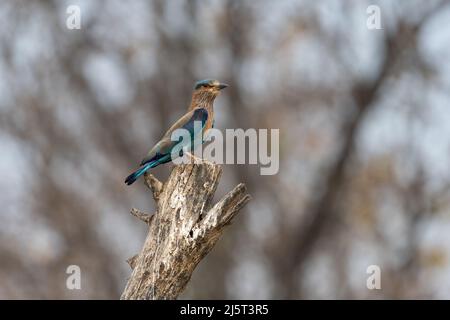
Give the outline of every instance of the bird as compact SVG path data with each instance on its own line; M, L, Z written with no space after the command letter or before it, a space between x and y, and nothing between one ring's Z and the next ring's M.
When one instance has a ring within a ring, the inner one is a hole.
M214 114L213 105L216 98L228 85L217 80L211 79L205 79L195 83L194 89L192 95L191 102L186 113L169 128L163 136L150 150L140 163L140 167L125 179L125 183L129 185L133 184L137 179L150 169L172 161L173 157L177 158L183 155L183 149L175 155L171 155L175 147L180 148L183 141L171 141L172 134L175 130L180 128L187 129L191 136L194 137L194 122L199 121L202 126L201 132L202 136L201 143L203 143L205 135L214 125ZM195 148L194 142L199 140L190 138L188 143L189 145L181 147L186 147L192 150Z

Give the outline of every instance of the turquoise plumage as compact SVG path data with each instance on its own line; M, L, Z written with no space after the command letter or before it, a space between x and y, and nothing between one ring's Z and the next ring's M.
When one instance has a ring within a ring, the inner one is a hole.
M183 150L192 150L196 147L195 142L203 143L203 137L207 130L211 128L214 122L213 104L214 100L218 95L220 90L228 86L215 80L204 80L196 83L189 111L170 127L161 139L148 153L141 162L140 168L131 174L125 179L125 184L130 185L133 183L148 170L162 164L172 161L172 150L178 153L176 157L182 156ZM181 139L173 142L171 138L174 131L181 128L186 129L190 134L190 139ZM201 132L195 132L195 122L201 122ZM201 133L201 137L197 136Z

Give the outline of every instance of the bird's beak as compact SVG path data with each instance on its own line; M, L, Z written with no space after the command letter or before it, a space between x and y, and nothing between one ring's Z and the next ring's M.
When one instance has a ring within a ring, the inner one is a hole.
M224 89L228 87L228 85L223 83L221 83L217 86L219 90L220 90Z

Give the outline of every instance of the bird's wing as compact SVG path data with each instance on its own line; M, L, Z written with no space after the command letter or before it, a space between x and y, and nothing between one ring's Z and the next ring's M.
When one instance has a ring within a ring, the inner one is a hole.
M174 123L164 135L162 139L150 150L146 157L142 160L141 165L143 165L150 161L158 160L166 155L171 153L172 149L180 142L178 141L172 141L171 138L173 132L178 129L182 128L188 130L193 138L194 132L194 121L201 121L202 127L202 131L208 119L208 111L203 108L198 108L193 110L192 110L181 117L178 121ZM166 157L167 163L171 160Z

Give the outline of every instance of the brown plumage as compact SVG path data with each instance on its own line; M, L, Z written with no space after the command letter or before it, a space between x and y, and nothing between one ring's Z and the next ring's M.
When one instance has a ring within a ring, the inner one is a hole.
M148 153L141 162L141 167L126 178L125 183L130 185L149 169L168 162L172 161L172 150L177 151L173 149L180 142L171 140L172 133L177 129L183 128L188 130L194 135L193 123L200 120L203 125L202 135L212 128L214 123L214 115L213 104L215 99L219 94L221 90L228 86L216 80L203 80L196 83L192 97L191 103L186 114L184 115L169 128L161 139Z
M194 90L191 101L188 111L191 111L197 108L205 108L208 112L208 118L207 123L205 127L204 132L212 128L214 120L214 112L213 103L216 97L220 94L220 90L221 90L227 87L227 85L223 84L216 80L204 80L197 83Z

